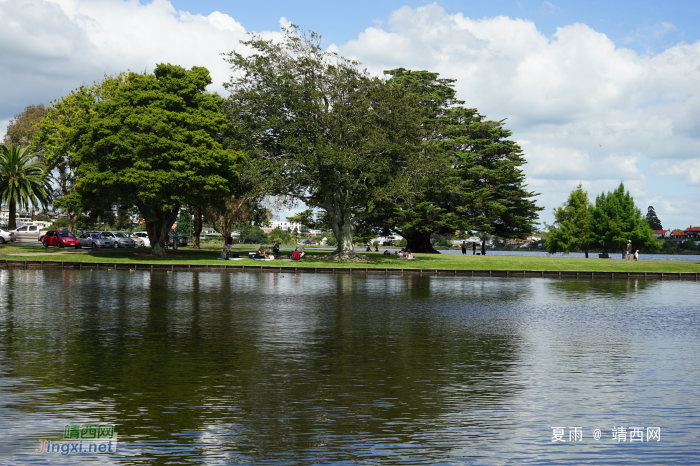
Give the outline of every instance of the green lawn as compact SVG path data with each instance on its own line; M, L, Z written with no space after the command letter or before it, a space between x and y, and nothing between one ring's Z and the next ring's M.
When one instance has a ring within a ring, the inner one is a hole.
M328 252L307 250L306 261L296 263L281 261L268 262L249 259L238 261L227 261L226 265L288 266L307 267L361 267L497 270L596 271L629 272L700 272L700 261L670 261L644 260L630 262L617 258L608 260L558 257L499 256L482 256L449 254L439 255L418 254L416 260L409 261L399 259L395 256L385 256L380 253L365 253L371 261L367 263L348 263L328 262L314 259ZM150 255L150 249L114 249L94 251L88 250L75 254L56 254L57 248L48 249L33 247L0 245L0 254L45 253L40 255L5 256L0 259L23 260L102 262L197 264L222 264L217 258L221 251L217 249L194 250L189 247L169 252L168 256L162 258ZM255 248L237 250L243 257L245 251ZM283 250L283 256L289 254Z

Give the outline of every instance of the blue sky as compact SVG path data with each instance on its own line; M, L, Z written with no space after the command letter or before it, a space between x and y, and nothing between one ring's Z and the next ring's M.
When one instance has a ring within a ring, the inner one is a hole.
M177 9L205 15L218 11L229 14L251 31L276 30L281 15L294 23L321 32L328 43L343 43L356 37L358 32L385 20L391 12L403 6L419 7L436 2L449 13L462 13L473 18L493 17L502 15L532 20L545 35L552 35L558 27L576 23L583 23L605 34L618 45L628 47L642 53L651 51L658 52L680 41L695 42L700 38L700 1L604 1L600 0L572 1L495 0L485 1L442 1L432 2L389 0L357 0L352 2L296 1L268 0L263 3L219 0L172 0L172 4ZM660 23L673 23L675 30L664 29Z
M425 2L389 0L342 2L252 2L213 0L13 0L0 3L0 57L0 85L7 91L0 94L0 136L11 117L30 104L49 104L84 83L89 84L107 74L148 69L161 62L208 67L213 78L210 90L225 94L223 84L231 75L220 54L234 49L248 54L239 42L253 31L273 40L280 38L279 27L288 21L321 33L328 48L363 63L372 74L398 67L426 69L457 80L458 96L493 120L504 120L526 155L525 171L530 188L538 193L542 221L552 223L552 212L580 182L593 200L601 192L615 189L622 180L643 212L651 204L666 228L700 224L700 1L555 1L514 0Z

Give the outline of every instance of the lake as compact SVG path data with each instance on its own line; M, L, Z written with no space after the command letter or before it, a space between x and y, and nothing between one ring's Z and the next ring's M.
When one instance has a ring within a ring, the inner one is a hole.
M585 253L570 253L567 255L560 253L549 254L545 251L527 250L529 251L505 251L487 250L487 255L521 256L534 257L557 257L580 258L585 258ZM681 254L639 254L639 261L652 260L696 261L700 263L700 255L694 254L689 255ZM622 256L621 252L609 253L609 259L601 259L604 260L612 260L617 259L622 260ZM451 250L438 250L442 254L461 254L461 249L453 249ZM599 260L598 253L589 253L589 259L594 259ZM395 248L383 247L380 251L388 250L392 252L401 248ZM355 248L355 251L362 253L366 251L366 248ZM472 255L472 250L468 249L466 254ZM315 248L318 249L327 249L331 250L334 248ZM476 251L480 254L480 248Z
M694 360L700 349L700 286L697 282L291 274L46 270L0 270L0 464L68 464L100 462L106 464L261 464L284 465L331 464L690 464L699 459L700 366ZM112 425L115 441L105 453L50 452L46 446L107 444ZM96 429L98 425L102 440L93 440Z

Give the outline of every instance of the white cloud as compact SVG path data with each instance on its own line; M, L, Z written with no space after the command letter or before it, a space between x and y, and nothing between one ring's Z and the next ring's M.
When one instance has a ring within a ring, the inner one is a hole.
M643 209L655 201L660 218L684 224L698 219L697 203L687 202L689 191L699 198L700 174L698 151L700 139L700 43L678 43L657 54L642 55L616 45L606 36L581 23L560 27L553 36L543 35L532 21L506 17L472 19L461 14L449 14L435 4L420 8L403 7L358 34L357 39L329 47L364 63L374 73L398 67L436 71L444 77L456 78L459 97L492 119L506 119L515 139L522 141L528 162L525 168L531 188L543 193L539 202L546 207L544 219L581 180L592 197L604 190L614 189L622 180ZM146 5L134 0L0 0L0 84L5 91L0 98L0 120L7 120L30 104L48 103L84 83L101 79L104 73L153 69L157 63L168 62L184 66L206 66L215 81L210 90L223 91L221 84L229 79L230 70L219 54L241 48L239 41L246 38L246 28L231 16L218 12L206 16L177 11L168 0L154 0ZM663 38L675 26L662 23L646 35ZM279 32L261 32L266 37L279 37ZM280 26L290 23L283 17Z
M219 54L241 48L239 41L247 37L245 28L232 17L217 11L205 17L175 10L168 0L155 0L145 5L136 0L14 0L0 2L0 20L4 26L0 30L0 87L13 92L4 92L0 98L0 118L9 118L29 104L48 103L82 84L101 79L105 73L111 74L129 70L137 71L152 70L157 63L168 62L185 67L204 66L210 70L213 80L212 91L223 91L222 83L230 77L229 67ZM276 33L263 33L268 37L280 35Z
M662 161L653 165L653 167L659 169L659 174L663 176L671 175L681 177L688 185L695 186L700 186L700 159L692 159L669 163L666 161Z
M654 171L648 163L662 161L670 166L697 162L700 137L700 43L676 45L657 55L641 56L632 50L618 47L605 35L581 23L559 28L551 38L541 33L531 21L503 17L472 19L460 14L448 14L437 4L416 8L404 7L392 13L383 29L372 27L360 33L356 39L333 47L342 54L357 59L374 72L397 67L437 71L444 77L457 79L458 96L492 119L508 118L507 127L512 130L515 139L529 141L524 147L528 162L525 168L531 186L542 192L541 203L546 206L545 220L552 208L561 203L578 182L587 180L592 198L603 190L613 189L623 180L643 211L656 194L646 187L650 176L680 176L684 182L694 186L697 171ZM697 212L667 212L677 217L697 218ZM666 196L673 195L675 181L668 179ZM660 25L663 30L672 30L672 24Z

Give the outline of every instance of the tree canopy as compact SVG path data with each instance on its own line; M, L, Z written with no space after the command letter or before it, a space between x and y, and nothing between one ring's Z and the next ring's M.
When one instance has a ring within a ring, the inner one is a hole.
M279 44L256 36L243 43L255 50L251 56L244 56L234 51L227 56L235 75L227 85L231 93L224 108L229 118L230 142L252 156L246 176L261 180L260 188L271 194L291 196L301 200L310 207L322 209L338 241L337 249L329 258L339 260L363 260L354 251L352 239L358 220L371 215L375 207L384 202L410 196L412 183L420 173L416 166L421 134L420 127L421 116L416 97L397 84L371 76L354 62L322 50L319 36L293 27L285 31L285 38Z
M570 194L566 203L554 209L554 215L555 221L554 225L549 225L549 237L546 243L548 253L562 252L566 254L577 251L583 250L587 259L589 250L594 241L591 228L591 212L593 207L588 198L588 193L582 189L582 185L580 184Z
M47 110L42 103L38 105L29 105L20 113L15 115L13 119L9 122L4 139L4 146L16 145L22 147L26 147L30 146L38 129L38 125L47 113Z
M508 140L512 133L503 127L503 121L489 121L475 109L463 107L461 101L456 100L452 80L439 78L437 73L399 69L387 72L395 82L417 96L422 110L422 144L412 156L422 161L421 167L424 176L416 178L414 185L415 195L376 214L369 222L379 225L385 232L395 232L407 239L407 247L415 252L437 252L431 244L431 235L453 234L458 231L476 231L495 234L505 238L522 237L533 232L539 209L532 198L537 194L526 190L525 177L521 167L525 163L521 149L514 141Z
M661 222L657 216L655 210L653 206L649 206L647 212L646 216L646 220L649 226L653 230L662 230L663 228Z
M242 154L222 148L216 137L225 128L225 119L220 110L221 98L204 90L211 81L208 70L199 66L186 70L176 65L158 64L153 74L129 73L109 99L98 102L90 112L83 115L77 123L73 143L77 150L74 157L78 191L83 198L101 196L124 205L136 206L144 219L154 254L165 254L165 239L180 211L180 207L194 197L205 196L210 199L223 199L236 185Z
M61 98L54 101L42 120L37 124L37 131L32 142L32 149L41 154L47 174L53 185L54 208L62 210L67 215L70 231L74 232L76 223L82 212L89 211L103 211L111 207L110 202L104 202L104 197L84 199L75 189L76 182L74 157L78 149L77 125L92 111L99 102L108 100L124 82L126 75L121 74L113 76L105 76L103 81L94 83L89 87L83 85Z
M640 209L635 206L634 201L629 191L625 191L622 181L618 188L611 192L603 193L596 197L595 207L591 214L591 224L593 236L597 245L601 247L605 252L624 250L629 240L631 240L633 249L641 249L651 252L658 251L662 245L655 237Z
M17 146L4 146L0 147L0 204L7 204L9 213L8 228L11 230L16 228L16 208L28 208L32 205L45 207L48 203L49 197L42 163L34 159L34 155L27 149Z

